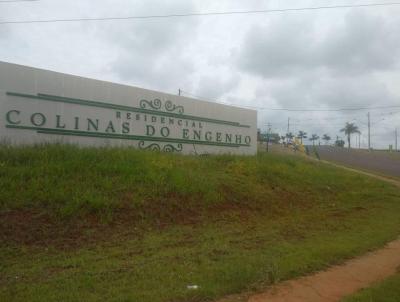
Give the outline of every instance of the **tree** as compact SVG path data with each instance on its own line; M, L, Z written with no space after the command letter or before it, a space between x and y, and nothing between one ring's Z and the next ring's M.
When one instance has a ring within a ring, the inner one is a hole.
M316 134L312 134L312 136L308 139L313 142L313 146L315 146L315 141L319 139L319 136Z
M341 147L344 147L345 143L346 142L340 139L337 139L335 142L335 146L343 148Z
M269 141L272 143L279 143L280 139L280 135L277 133L270 133L269 136Z
M325 142L327 145L331 139L331 138L328 134L324 134L322 138Z
M347 135L348 145L349 150L351 147L351 135L355 133L361 133L358 128L354 123L351 123L347 122L344 128L339 131L346 133L344 134Z
M297 136L298 140L299 138L302 145L303 143L303 139L306 139L307 137L307 133L303 131L299 131Z
M285 144L285 138L287 137L283 136L280 136L280 140L282 141L282 144Z
M273 133L263 132L259 134L259 140L260 142L264 142L279 143L280 137L278 133Z
M287 141L288 145L293 140L294 136L291 132L290 132L286 134Z

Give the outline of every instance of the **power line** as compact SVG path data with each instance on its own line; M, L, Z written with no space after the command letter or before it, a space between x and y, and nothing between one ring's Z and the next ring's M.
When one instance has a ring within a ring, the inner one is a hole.
M255 106L239 105L226 102L216 101L218 100L211 100L217 103L225 104L230 105L253 109L269 111L276 111L299 112L331 112L350 111L373 110L387 109L396 108L400 108L400 105L377 106L375 107L358 107L348 108L326 109L314 109L308 108L304 109L296 108L298 109L284 108L272 108ZM210 100L210 99L189 93L185 91L181 90L180 89L181 93L197 98L205 100Z
M350 119L353 118L353 120L357 120L358 122L358 118L362 118L364 117L364 113L359 113L363 115L356 114L358 115L353 115L349 117L347 116L333 117L325 118L327 117L313 118L306 118L305 120L308 122L312 121L316 122L325 121L340 120L345 122L345 121ZM400 113L400 111L392 111L390 112L383 112L379 114L375 114L375 116L382 117L382 116L386 116L386 120L395 117L395 115ZM301 122L305 119L295 119L296 122Z
M220 101L218 100L214 100L204 97L187 92L180 89L180 95L184 94L195 98L207 101L211 101L216 103L228 105L233 106L246 108L253 109L258 109L258 107L253 106L239 105L227 102Z
M400 105L393 105L391 106L387 106L367 107L358 107L348 108L328 109L300 109L280 108L273 108L259 107L259 110L283 111L298 112L332 112L347 111L351 111L372 110L376 110L394 108L400 108Z
M0 0L0 3L8 3L23 2L37 2L41 0Z
M347 5L324 6L310 7L291 8L277 9L254 10L234 11L221 11L209 12L187 13L177 14L155 15L144 15L120 17L109 17L87 18L56 19L32 20L0 21L0 25L7 24L21 24L44 23L67 22L97 21L110 21L133 20L156 19L191 17L214 16L239 15L252 14L282 13L285 12L296 12L311 11L331 9L359 8L391 6L400 5L400 2L388 2L384 3L357 4Z

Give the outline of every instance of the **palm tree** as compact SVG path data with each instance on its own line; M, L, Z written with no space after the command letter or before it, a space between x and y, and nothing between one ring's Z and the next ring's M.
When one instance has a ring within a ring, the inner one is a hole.
M357 133L361 133L358 128L354 123L351 123L347 122L344 128L339 131L346 133L344 134L347 135L348 145L349 150L351 147L351 134Z
M312 134L312 136L308 139L313 142L313 146L315 146L315 141L319 139L319 136L316 134Z
M327 145L331 139L331 138L328 134L324 134L322 138L326 143Z
M286 134L287 142L288 143L289 143L293 140L294 136L291 132L290 132Z
M299 138L302 145L303 143L303 139L306 139L307 137L307 133L303 131L299 131L297 136L298 140Z
M283 136L280 136L280 140L282 141L282 144L285 144L285 138L287 137Z

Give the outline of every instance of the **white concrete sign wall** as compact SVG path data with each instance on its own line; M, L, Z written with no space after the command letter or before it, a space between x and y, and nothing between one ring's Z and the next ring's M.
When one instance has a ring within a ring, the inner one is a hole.
M221 153L242 154L251 155L256 153L257 140L256 136L257 115L256 111L229 106L123 85L105 82L7 63L0 62L0 142L13 144L58 143L70 143L85 146L130 146L138 148L190 154Z

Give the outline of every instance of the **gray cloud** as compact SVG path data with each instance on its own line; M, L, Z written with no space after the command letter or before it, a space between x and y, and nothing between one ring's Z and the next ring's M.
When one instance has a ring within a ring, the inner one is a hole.
M302 70L315 64L312 57L309 46L313 43L313 23L302 22L299 18L297 20L289 22L282 21L277 23L273 22L268 25L263 27L256 25L249 30L245 38L240 52L239 53L238 64L240 69L267 78L291 76L294 72Z
M197 33L198 21L194 19L187 20L171 19L169 20L153 20L149 22L136 22L125 24L117 26L113 26L105 33L106 39L110 40L116 49L117 55L115 59L111 64L111 71L125 81L133 81L142 85L159 89L178 89L178 84L184 82L195 70L195 65L190 56L189 51L189 47ZM174 12L179 11L191 11L195 10L194 2L188 1L183 5L180 1L168 1L168 11ZM138 15L145 14L153 10L157 7L162 7L163 1L159 0L153 0L149 7L148 3L140 5L136 8L134 14Z
M208 97L211 99L218 99L223 95L230 92L232 90L237 87L240 81L240 77L237 74L229 76L223 78L215 76L202 76L199 80L198 87L196 91L196 95Z
M273 84L267 89L260 89L256 91L259 98L268 97L274 99L283 107L296 108L313 108L317 109L358 107L378 106L383 103L387 105L394 105L399 103L398 97L392 94L384 83L377 78L369 75L353 77L336 77L324 76L320 73L311 73L301 78L284 81Z
M395 79L399 69L400 57L400 23L394 15L373 13L365 10L352 10L337 20L330 18L326 20L315 18L306 18L302 16L274 19L262 26L256 24L248 30L236 57L236 64L239 70L252 76L260 82L255 89L254 104L262 104L266 107L306 108L317 109L360 107L372 107L384 105L398 105L400 101L400 91L387 79ZM325 113L268 111L259 110L259 126L265 129L267 123L271 123L276 132L286 133L287 127L287 118L291 118L291 132L302 130L320 135L327 133L334 137L341 134L339 131L346 121L355 122L363 131L362 139L366 142L366 111L330 112ZM377 123L373 139L374 146L387 147L387 142L394 138L392 134L394 125L399 124L399 115L390 115L390 109L382 115L382 111L372 111L373 121Z
M299 76L304 72L317 69L324 69L336 75L354 75L377 71L398 69L400 57L400 24L399 20L370 15L362 11L346 14L343 24L339 23L324 30L318 26L313 19L295 18L288 20L284 18L263 27L255 26L250 29L243 42L243 46L238 59L238 65L241 70L266 78Z
M336 29L329 30L323 41L317 50L319 59L319 64L326 67L335 72L352 75L363 74L374 71L382 71L395 69L399 67L400 55L400 21L380 16L372 16L368 15L364 12L353 12L346 16L344 25L340 26Z
M399 104L400 96L399 68L400 54L400 32L399 7L373 9L335 10L302 13L246 15L154 20L61 23L0 26L0 60L128 84L175 93L179 88L197 95L245 106L306 108L329 108ZM47 1L2 5L0 9L0 19L8 20L117 16L165 14L198 11L212 11L277 8L287 6L311 6L316 1L300 0L295 4L274 0L250 0L245 3L238 0L174 0L170 1L152 0L144 1L104 0L94 5L92 0L74 1ZM294 121L293 132L303 127L307 132L328 133L334 136L343 121L355 119L360 113L293 113L259 110L259 125L263 127L270 121L283 134L286 130L289 115ZM394 125L400 126L400 114L376 125L376 142L386 146ZM312 119L316 126L300 125ZM332 124L331 119L338 120L338 125ZM365 113L361 111L361 118L365 121Z

